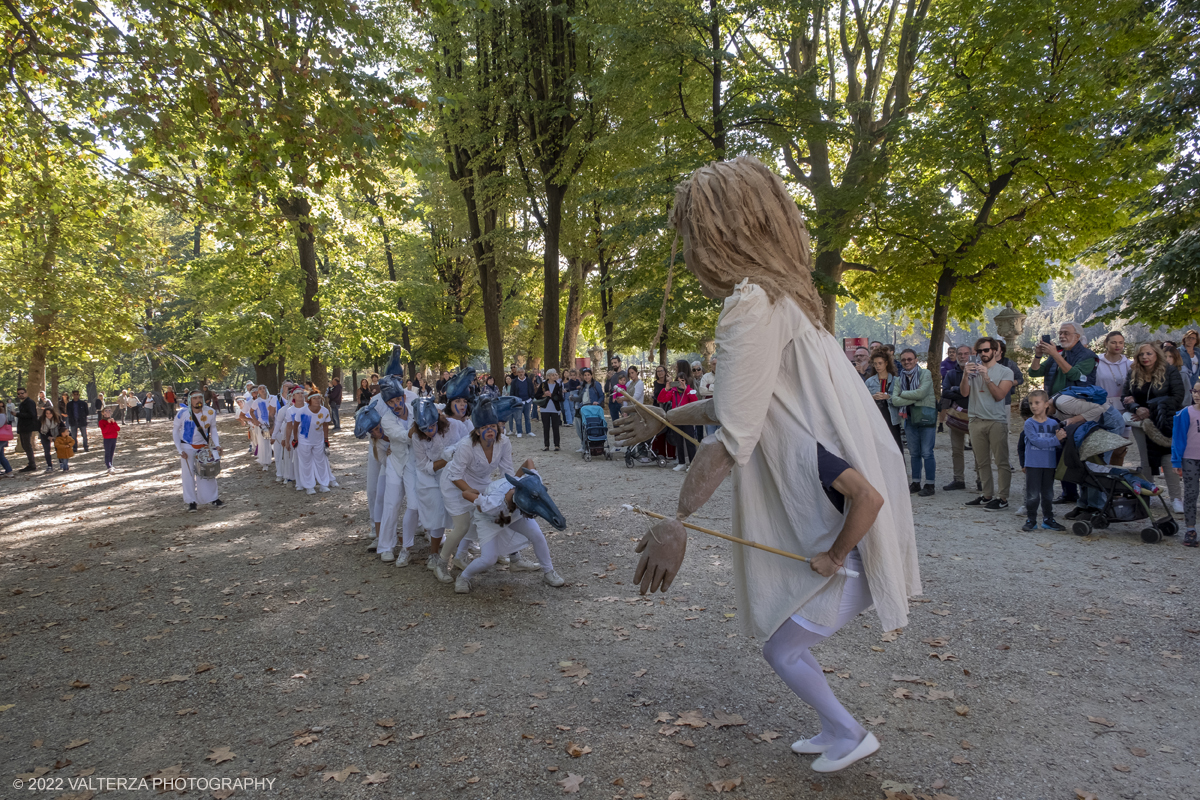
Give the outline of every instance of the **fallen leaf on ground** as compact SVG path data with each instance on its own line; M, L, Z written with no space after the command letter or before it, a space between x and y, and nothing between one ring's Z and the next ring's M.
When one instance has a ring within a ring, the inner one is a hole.
M1103 717L1086 716L1089 722L1107 727L1115 727L1115 723L1110 721Z
M738 726L745 725L746 721L739 715L735 714L728 714L720 710L714 711L713 727L718 729L727 726Z
M731 759L727 758L718 758L716 761L717 766L722 768L728 766L732 763Z
M686 725L696 729L705 727L708 723L703 717L702 712L697 710L683 712L675 722L675 724L681 726Z
M449 718L451 720L464 719L472 717L472 713L461 709L460 710L450 715Z
M306 736L301 736L294 740L294 746L307 746L315 742L319 741L319 737L312 735L304 735Z
M82 746L90 742L90 739L83 739L73 740L66 745L64 749L74 749Z
M352 765L338 771L329 771L322 773L322 782L326 782L331 779L339 783L344 782L351 774L360 773L360 771L356 766Z
M366 775L361 785L382 784L390 777L390 773L384 772L376 772Z
M759 739L765 742L770 742L776 739L780 738L781 734L772 730L768 730L759 734Z
M965 756L961 755L957 755L951 758L951 762L958 765L963 765L969 763L969 759Z
M582 746L570 741L566 744L565 752L573 758L578 758L593 751L589 746Z
M215 764L219 764L234 759L237 755L232 752L230 748L226 746L213 748L209 755L204 759L211 761Z
M875 717L873 718L867 718L866 721L869 724L874 726L879 725L885 724L886 720L886 717Z
M1128 765L1118 764L1114 764L1112 769L1123 773L1127 773L1131 771L1131 769Z
M1149 754L1145 749L1138 747L1130 747L1129 749L1131 754L1137 757L1145 757Z
M674 720L674 715L669 712L660 712L654 721L658 723L670 722Z
M385 747L393 743L396 741L393 734L388 734L375 740L371 743L370 747L374 747L378 746Z
M632 677L637 678L641 677L647 674L648 670L643 668L634 673L633 673Z
M959 716L968 716L970 712L969 706L965 705L960 705L955 707L955 713Z
M715 780L708 784L715 792L720 793L728 791L731 792L739 786L740 786L743 779L739 776L731 779L721 779Z
M380 727L387 728L391 728L395 726L394 718L385 718L383 719L376 720L375 724Z
M1098 796L1092 792L1079 789L1074 789L1075 793L1078 800L1099 800Z
M584 782L584 778L568 772L566 779L555 782L563 788L564 793L575 793L579 791L580 785Z
M80 689L88 688L91 684L76 680L69 684L72 688Z
M892 642L898 639L901 633L901 629L896 629L894 630L888 631L882 634L881 641L886 642Z
M476 652L481 649L483 643L477 642L469 642L464 645L463 654L472 654Z
M941 691L933 689L930 689L925 696L926 699L933 701L943 699L955 699L955 695L953 690Z

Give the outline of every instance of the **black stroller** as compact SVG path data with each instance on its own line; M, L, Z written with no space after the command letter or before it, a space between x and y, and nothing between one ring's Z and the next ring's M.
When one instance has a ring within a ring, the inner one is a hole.
M1063 479L1105 493L1106 501L1102 510L1075 520L1070 527L1077 536L1087 536L1094 530L1106 529L1113 522L1150 521L1139 533L1145 543L1159 543L1164 536L1175 536L1180 527L1174 517L1163 493L1157 496L1166 514L1155 521L1148 500L1153 500L1142 495L1124 472L1111 473L1095 472L1087 467L1086 460L1098 454L1116 449L1127 440L1100 428L1095 428L1086 434L1080 447L1075 445L1075 433L1079 426L1089 423L1078 423L1067 428L1067 436L1063 443Z
M660 433L648 441L642 442L625 450L625 465L630 468L637 464L655 464L660 467L665 467L670 463L665 455L655 452L653 445L657 438L665 435Z

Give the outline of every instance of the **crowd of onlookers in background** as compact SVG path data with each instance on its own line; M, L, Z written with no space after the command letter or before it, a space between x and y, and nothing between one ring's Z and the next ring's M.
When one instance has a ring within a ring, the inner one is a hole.
M1138 342L1127 356L1128 345L1121 331L1111 331L1091 350L1078 323L1064 322L1054 337L1046 335L1036 344L1032 361L1025 372L1007 356L1006 342L989 336L954 348L939 366L941 388L939 404L930 370L920 366L915 351L905 348L897 359L890 345L857 349L851 357L900 448L908 447L911 465L911 492L923 497L935 494L934 442L938 433L949 431L953 476L943 491L966 490L965 451L973 451L978 495L966 504L993 510L1007 509L1013 468L1009 448L1014 390L1028 380L1042 384L1019 404L1024 424L1017 446L1019 467L1026 472L1026 530L1035 526L1038 507L1042 509L1043 527L1062 529L1053 514L1053 504L1074 505L1064 519L1089 519L1103 511L1105 495L1063 479L1054 497L1052 475L1059 465L1067 433L1084 424L1119 435L1131 443L1103 454L1105 469L1123 467L1129 446L1136 447L1138 466L1131 478L1149 482L1162 475L1173 512L1185 515L1185 544L1196 545L1195 519L1200 480L1200 331L1187 330L1180 341ZM1031 481L1029 460L1038 462L1033 470L1043 470Z

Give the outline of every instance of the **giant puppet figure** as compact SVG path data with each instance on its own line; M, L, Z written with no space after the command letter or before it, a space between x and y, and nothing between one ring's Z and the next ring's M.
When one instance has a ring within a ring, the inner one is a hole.
M873 604L885 631L907 625L908 596L921 593L913 522L903 460L871 397L835 339L820 326L821 304L811 278L809 237L796 205L777 176L751 157L702 167L677 188L671 222L682 238L684 259L708 296L725 301L714 335L722 369L716 374L712 398L670 410L665 418L676 425L720 425L703 441L681 489L676 517L654 525L636 548L643 555L635 576L643 592L668 589L682 563L688 537L680 522L698 510L732 472L733 535L813 558L810 565L751 548L735 547L735 580L748 632L765 639L764 656L786 684L821 716L821 733L792 745L795 752L816 754L815 771L838 771L877 750L880 744L837 702L809 649ZM664 428L660 411L642 407L616 421L614 431L622 446L647 440ZM842 565L861 574L860 578L837 574Z

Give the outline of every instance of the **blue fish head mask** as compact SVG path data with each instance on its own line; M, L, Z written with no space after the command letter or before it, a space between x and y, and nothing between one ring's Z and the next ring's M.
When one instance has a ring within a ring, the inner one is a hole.
M355 417L355 421L354 434L357 439L364 439L376 428L380 425L381 420L378 408L373 404L369 404L356 412Z
M510 475L504 476L514 488L514 504L529 517L541 517L558 530L566 529L566 521L546 489L539 476L534 473L527 472L522 478L516 478Z
M435 433L439 421L440 413L433 400L429 398L419 398L414 403L414 421L417 427L428 435L432 435L431 430Z
M469 388L475 379L476 373L474 368L468 367L449 380L445 386L444 389L448 402L460 397L465 398L469 398Z

